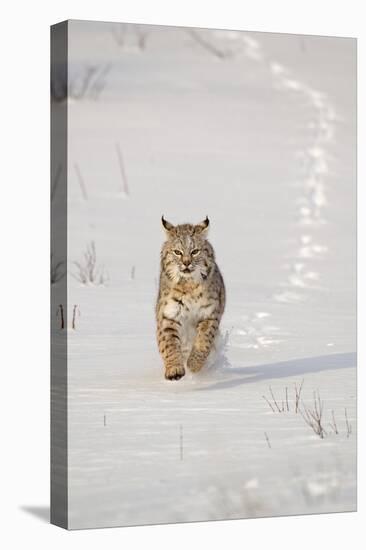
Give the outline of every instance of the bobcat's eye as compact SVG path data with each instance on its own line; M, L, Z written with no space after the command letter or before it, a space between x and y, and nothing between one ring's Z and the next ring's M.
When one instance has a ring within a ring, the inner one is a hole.
M198 255L200 251L199 249L194 249L191 251L191 255L194 256Z
M181 256L182 254L182 252L180 250L176 249L173 250L173 251L176 256Z

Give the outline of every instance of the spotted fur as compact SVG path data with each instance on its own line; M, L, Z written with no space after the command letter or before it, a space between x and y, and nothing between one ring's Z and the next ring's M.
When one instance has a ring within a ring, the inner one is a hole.
M225 289L223 279L216 262L213 248L207 239L207 232L209 224L208 218L198 225L186 224L174 226L162 218L167 238L161 249L161 266L159 291L156 307L157 335L158 347L164 362L165 378L172 380L180 379L185 373L186 368L193 372L199 371L204 365L213 347L225 305Z

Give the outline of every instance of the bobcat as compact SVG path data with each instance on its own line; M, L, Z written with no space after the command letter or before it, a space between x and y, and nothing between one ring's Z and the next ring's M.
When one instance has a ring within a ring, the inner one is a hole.
M156 310L158 347L163 359L165 368L165 378L169 380L178 380L185 375L185 367L194 372L201 370L207 359L213 346L225 305L225 289L223 279L215 260L213 247L206 238L209 224L208 218L196 225L188 224L174 226L162 217L162 222L167 238L161 249L161 261L160 282Z

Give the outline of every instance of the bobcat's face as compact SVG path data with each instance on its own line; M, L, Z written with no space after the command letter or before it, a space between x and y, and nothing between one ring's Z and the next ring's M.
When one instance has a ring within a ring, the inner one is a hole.
M168 254L172 262L183 276L188 276L202 265L202 259L205 254L203 241L193 236L188 235L184 238L174 238L170 244L169 250Z
M206 235L209 222L208 218L200 224L196 225L187 224L174 226L162 218L162 221L167 233L167 240L163 247L162 254L162 260L165 271L170 279L177 281L191 278L198 282L207 278L214 260L212 247L206 239Z

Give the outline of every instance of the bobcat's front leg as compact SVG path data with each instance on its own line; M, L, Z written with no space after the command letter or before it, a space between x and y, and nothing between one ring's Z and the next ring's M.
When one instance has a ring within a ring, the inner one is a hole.
M193 372L198 372L204 365L209 355L219 326L219 320L215 318L207 319L199 322L197 326L197 332L194 344L187 362L187 367Z
M159 350L164 361L165 373L165 378L169 380L178 380L184 376L185 372L182 353L180 336L179 334L180 322L175 320L170 319L163 317L158 325L158 342Z

